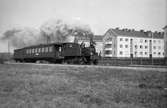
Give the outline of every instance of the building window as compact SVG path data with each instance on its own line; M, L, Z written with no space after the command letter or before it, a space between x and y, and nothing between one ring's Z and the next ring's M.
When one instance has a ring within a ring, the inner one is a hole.
M123 48L123 45L121 43L120 48Z
M163 54L164 56L164 51Z
M112 38L107 38L106 40L107 42L112 41Z
M156 43L156 40L152 41L155 43Z
M149 48L147 47L149 46L145 46L145 49Z
M145 55L147 55L147 52L145 52Z
M161 49L161 46L158 46L158 49Z
M141 50L143 47L141 44L140 46Z
M161 40L157 41L160 43L161 43Z
M140 52L140 55L143 55L143 52Z
M156 52L152 53L155 54L156 54Z
M135 55L137 55L137 52L135 52Z
M153 46L154 49L156 49L156 46Z
M147 43L147 40L145 40L145 43Z
M140 39L141 44L143 41L143 39Z
M125 45L125 48L128 48L128 45Z
M107 54L112 54L112 51L111 50L107 50L106 49L105 54L109 55Z
M112 46L112 44L105 44L105 48L111 48Z
M123 55L123 53L124 52L120 51L120 55Z
M158 51L158 55L161 55L160 51L159 53Z
M135 45L136 50L137 49L137 45Z
M120 41L123 41L123 38L120 38Z
M128 41L128 38L126 38L125 41Z

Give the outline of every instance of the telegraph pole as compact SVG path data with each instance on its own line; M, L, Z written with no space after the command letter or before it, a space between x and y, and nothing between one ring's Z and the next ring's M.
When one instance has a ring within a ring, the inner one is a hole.
M8 45L8 59L10 59L10 46L9 39L7 43Z

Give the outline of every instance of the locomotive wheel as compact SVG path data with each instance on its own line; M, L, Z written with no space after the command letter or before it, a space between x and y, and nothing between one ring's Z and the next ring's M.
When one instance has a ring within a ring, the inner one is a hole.
M98 60L94 60L93 63L95 65L99 64L98 63Z
M80 64L82 65L86 64L86 59L87 58L83 57L81 58L80 59Z

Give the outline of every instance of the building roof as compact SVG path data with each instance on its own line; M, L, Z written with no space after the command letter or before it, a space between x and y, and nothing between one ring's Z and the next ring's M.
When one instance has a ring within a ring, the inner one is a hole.
M166 26L162 29L166 29L167 28L167 24Z
M96 43L97 41L100 42L98 41L102 42L103 38L103 36L101 35L95 35L94 34L93 39ZM86 41L90 41L90 38L86 37L80 37L76 39L79 39L77 40Z
M143 30L137 31L133 29L121 29L115 28L117 29L109 29L109 32L111 32L115 34L117 36L125 36L140 37L151 38L153 35L153 38L163 38L164 36L164 32L157 32L145 31Z

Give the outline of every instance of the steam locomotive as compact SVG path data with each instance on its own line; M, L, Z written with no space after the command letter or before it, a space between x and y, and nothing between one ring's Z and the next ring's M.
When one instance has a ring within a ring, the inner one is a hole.
M88 47L84 47L86 46L82 43L80 44L76 43L72 43L68 42L66 43L59 43L43 44L26 47L19 49L14 50L14 60L17 62L41 62L58 63L76 64L97 64L98 62L98 54L95 49L94 45L90 43L90 46Z

